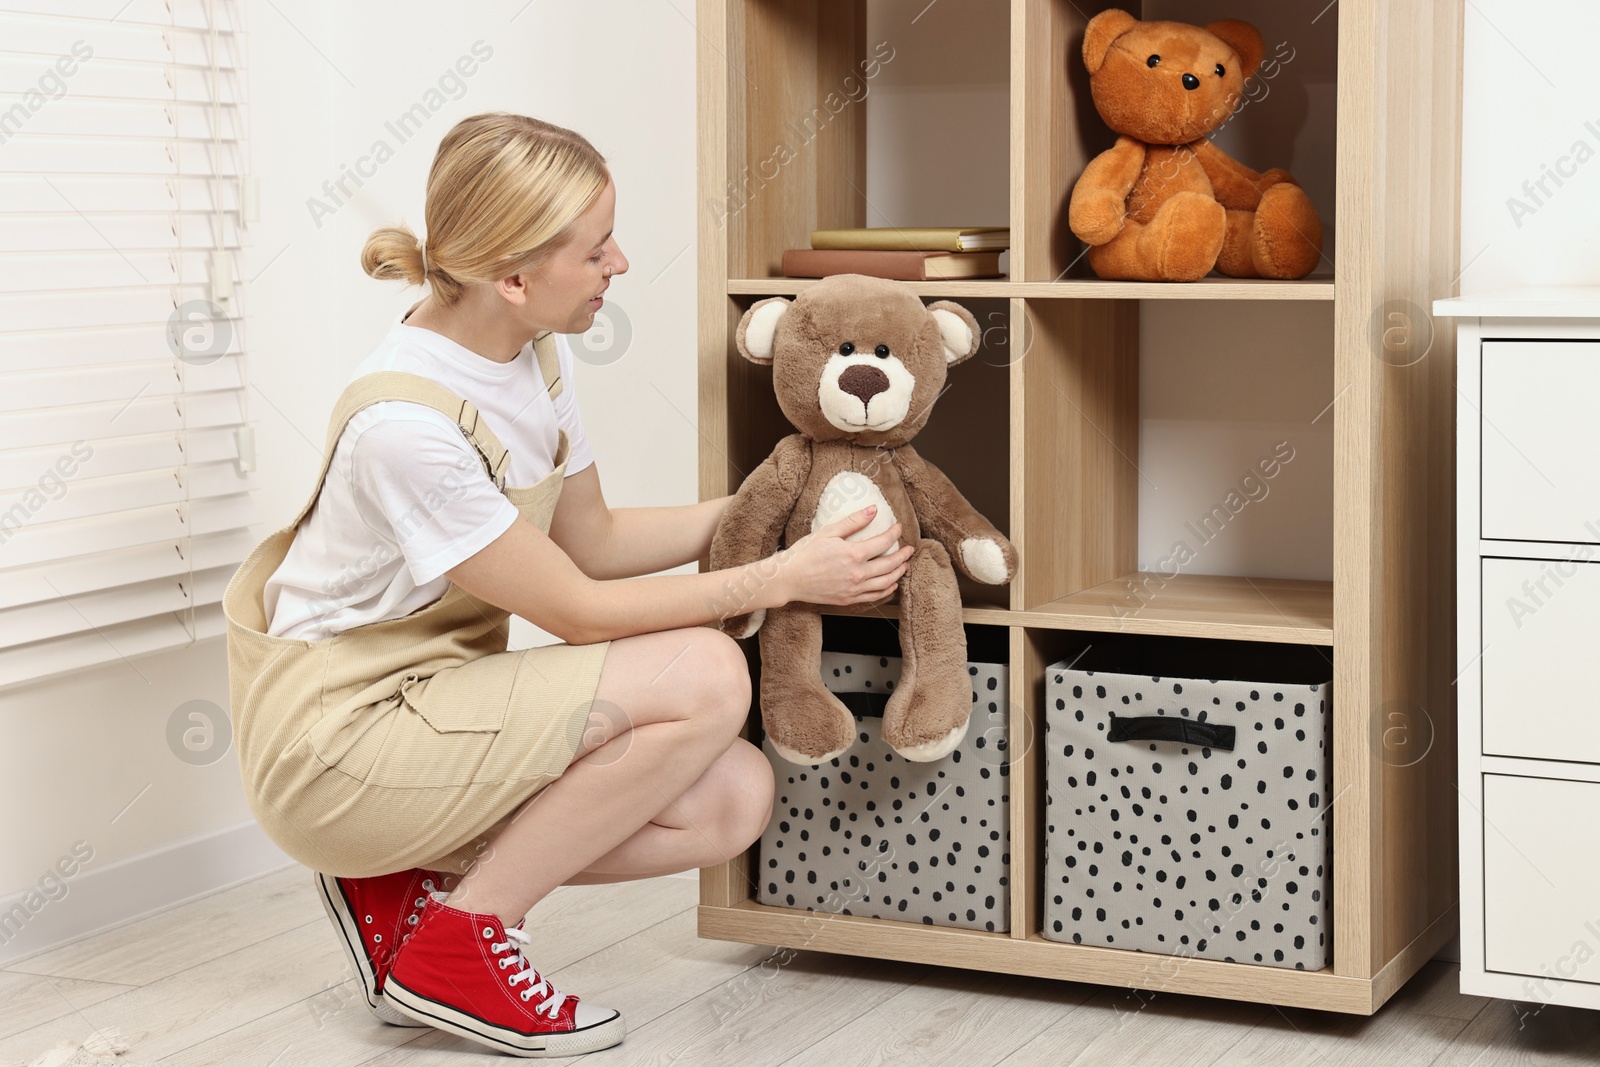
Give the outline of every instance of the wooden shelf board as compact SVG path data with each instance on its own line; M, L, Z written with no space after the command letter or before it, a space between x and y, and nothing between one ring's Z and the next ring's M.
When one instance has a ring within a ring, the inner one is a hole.
M1332 646L1333 640L1333 591L1331 582L1182 574L1169 578L1158 573L1135 572L1038 606L1008 613L1011 624L1057 628Z
M1367 1015L1375 1010L1373 981L1336 974L1330 968L1315 972L1055 942L1034 933L1023 939L1008 934L778 908L747 900L727 907L704 905L698 907L698 934L703 938L835 953L1193 995Z
M920 296L1055 299L1171 299L1333 301L1335 292L1332 275L1314 275L1298 281L1277 281L1258 279L1207 278L1193 283L1114 282L1097 279L1074 279L1050 282L1011 281L1006 279L906 282ZM728 295L794 295L815 283L817 279L777 278L729 279L727 286Z
M970 624L1035 627L1318 645L1333 645L1331 582L1202 575L1161 576L1133 573L1053 601L1018 611L991 604L964 604L962 620ZM897 620L900 616L898 604L855 606L824 606L823 614L878 617ZM1131 583L1144 581L1142 595Z

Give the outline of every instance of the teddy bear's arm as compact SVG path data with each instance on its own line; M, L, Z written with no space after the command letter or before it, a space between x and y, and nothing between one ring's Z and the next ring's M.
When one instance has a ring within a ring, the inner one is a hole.
M1074 234L1087 243L1096 246L1108 243L1121 231L1126 213L1126 201L1144 165L1146 150L1143 143L1124 135L1119 137L1114 145L1090 162L1074 186L1069 205L1069 225Z
M1276 168L1259 174L1219 149L1209 138L1204 138L1190 146L1202 168L1212 183L1215 197L1224 208L1254 211L1266 189L1281 182L1294 183L1294 179L1286 171Z
M780 440L766 460L746 477L720 519L709 550L710 570L727 569L766 559L777 551L779 541L809 476L812 456L809 442L798 432ZM734 589L722 610L736 613L720 617L719 628L735 637L749 637L758 630L766 611L739 611L742 590Z
M971 579L985 584L1000 585L1009 582L1016 574L1017 554L1013 545L961 493L943 472L923 459L908 445L895 449L894 461L924 534L932 537L944 547L955 564Z

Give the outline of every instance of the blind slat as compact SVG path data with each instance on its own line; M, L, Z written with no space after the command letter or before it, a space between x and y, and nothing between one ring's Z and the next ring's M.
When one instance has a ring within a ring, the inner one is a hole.
M168 343L169 327L168 322L121 325L97 328L60 328L43 331L9 334L0 330L0 367L23 371L52 367L88 366L150 360L152 352L159 352ZM242 330L232 329L228 353L238 353L242 341Z
M205 571L188 573L129 584L82 594L74 597L62 596L21 607L0 610L0 647L70 636L91 627L97 630L146 619L170 612L187 612L192 603L219 603L232 567L223 567Z
M137 177L56 174L47 183L41 175L12 175L0 177L0 204L4 204L6 215L53 214L82 212L92 218L104 214L136 214L143 211L170 211L181 205L184 211L209 212L216 206L212 198L220 194L223 209L238 210L237 183L193 176ZM0 252L15 251L8 246L0 245Z
M216 134L228 143L238 140L238 115L235 109L219 109L217 130L213 130L210 103L166 103L157 104L103 100L84 100L75 96L66 96L33 113L25 123L13 124L16 131L29 137L56 136L63 137L168 138L177 137L209 140ZM21 102L15 95L0 96L0 117ZM0 130L7 129L4 119L0 118Z
M86 517L116 515L160 504L176 505L253 490L258 486L254 473L239 473L234 464L181 465L109 478L62 479L58 477L44 477L44 484L0 493L0 537L43 522L67 522Z
M43 253L30 257L0 255L0 291L54 295L66 290L82 293L99 292L147 286L157 288L165 294L180 283L201 289L198 280L209 276L208 253L187 252L79 253ZM131 285L92 286L81 283L85 276L110 279L119 269L125 271L131 266L137 276L148 280ZM241 275L236 268L233 273L236 283Z
M210 105L212 100L210 71L189 67L174 68L157 64L97 63L93 59L78 63L72 73L62 76L63 68L57 65L58 57L0 54L0 93L12 96L2 104L6 108L31 91L55 101L63 83L73 100L96 99L164 103L174 101ZM237 74L225 70L218 80L218 97L224 109L238 106L241 94ZM50 76L52 72L61 78L59 82Z
M59 56L76 57L81 64L121 61L163 63L174 62L199 66L211 65L209 36L163 26L126 24L120 20L88 23L72 19L18 15L7 18L6 51L36 56L51 63ZM217 43L223 66L230 67L241 66L240 40L236 35L219 33Z
M82 556L160 542L176 545L184 538L246 527L259 520L253 492L193 501L186 505L163 504L89 518L22 525L10 531L0 527L0 555L10 567L27 567Z
M73 596L130 583L181 575L217 567L232 567L254 547L246 530L235 529L213 534L192 537L178 542L140 545L21 569L0 570L0 610L37 603L61 596Z
M184 398L181 407L172 396L136 400L126 404L113 403L60 411L15 413L0 420L0 449L53 445L80 440L179 431L186 425L190 429L240 425L243 421L242 390L200 394Z
M70 13L63 13L61 0L0 0L0 14L9 14L53 17L67 23L90 25L115 19L117 23L132 26L144 25L164 27L170 23L189 30L209 32L207 0L74 0ZM238 28L235 11L230 5L218 4L215 9L219 34L235 32Z
M16 252L107 251L144 251L153 249L236 248L240 244L236 216L224 215L220 237L215 233L218 223L214 217L195 214L132 215L73 213L56 215L0 215L0 247ZM98 279L99 283L131 284L148 281L136 268L118 256L123 269L115 279Z
M196 464L237 460L237 442L231 427L206 430L175 431L171 433L94 442L79 450L89 454L79 469L102 478L181 465L185 462ZM0 494L39 483L47 470L64 477L73 470L74 458L62 447L26 449L0 453Z
M106 145L91 139L38 136L30 136L24 125L20 131L0 143L6 151L0 153L0 175L52 175L63 172L91 175L170 176L218 173L232 177L241 173L238 147L224 142L218 159L212 163L210 143L183 142L164 144L151 140L120 142L112 153Z
M176 613L169 613L159 617L63 638L0 650L0 687L37 679L54 677L68 672L127 661L130 670L136 670L139 657L226 634L226 619L218 603L196 607L193 613L194 634L191 640L186 618Z

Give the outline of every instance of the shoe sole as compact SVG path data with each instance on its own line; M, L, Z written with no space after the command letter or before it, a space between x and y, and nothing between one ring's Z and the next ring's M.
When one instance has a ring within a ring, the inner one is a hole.
M572 1056L606 1049L620 1043L625 1038L626 1028L622 1016L618 1013L610 1019L578 1030L529 1035L494 1025L410 990L391 978L386 984L384 994L395 1008L422 1023L466 1038L508 1054L528 1058Z
M398 1011L377 989L376 975L365 952L357 920L335 878L320 872L315 872L318 894L356 973L364 1002L373 1015L383 1022L392 1025L413 1028L428 1025Z

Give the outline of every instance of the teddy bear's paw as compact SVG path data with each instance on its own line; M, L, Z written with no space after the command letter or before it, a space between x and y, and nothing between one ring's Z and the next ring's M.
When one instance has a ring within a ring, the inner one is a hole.
M1264 193L1256 211L1252 239L1252 259L1257 272L1261 277L1279 279L1297 279L1309 274L1319 262L1322 243L1320 219L1309 198L1298 185L1283 183L1272 187Z
M933 762L944 758L957 748L963 741L970 725L970 717L942 737L917 745L902 747L895 746L895 751L905 759L912 762Z
M736 615L723 620L720 625L720 629L727 635L736 639L744 639L755 635L761 626L764 620L766 609L762 608L746 615Z
M767 738L775 751L785 760L796 765L812 767L827 763L843 755L852 746L846 745L834 751L825 753L817 757L813 757L773 741Z
M960 548L963 561L969 574L975 579L986 584L997 585L1004 584L1009 580L1008 569L1004 555L998 543L988 538L968 538L961 541Z
M1116 237L1122 230L1127 216L1126 198L1105 190L1094 190L1074 195L1069 204L1069 227L1079 239L1092 246L1104 245Z
M845 739L843 744L814 756L779 741L774 735L771 726L766 727L766 739L773 747L774 752L798 766L820 766L845 754L856 741L856 719L850 709L835 699L829 699L829 703L840 718L837 729L823 732Z
M1221 251L1226 234L1226 211L1213 197L1194 191L1184 191L1176 194L1165 202L1139 237L1139 252L1146 269L1158 280L1181 281L1197 281L1212 270Z

